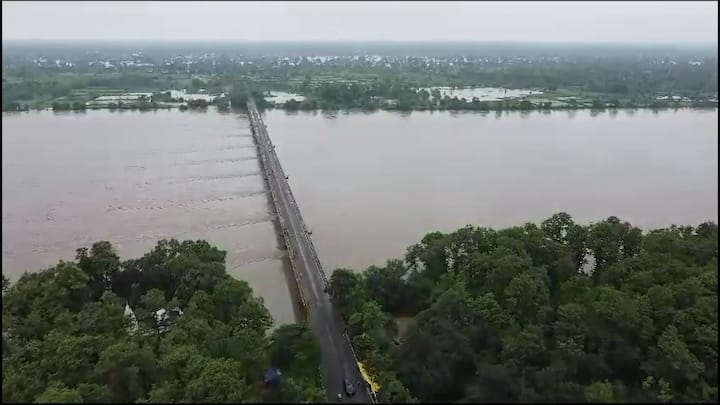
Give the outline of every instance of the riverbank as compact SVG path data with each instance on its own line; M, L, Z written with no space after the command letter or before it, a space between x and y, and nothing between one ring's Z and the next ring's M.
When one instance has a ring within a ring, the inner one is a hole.
M390 104L374 107L349 107L321 108L316 106L299 108L282 104L270 104L265 108L290 111L337 111L360 112L388 111L409 112L415 111L482 112L491 112L516 111L520 112L541 111L581 111L585 110L594 111L623 110L678 110L683 109L696 110L718 109L718 102L712 101L672 103L628 104L599 103L558 104L525 102L491 102L469 103L459 106L419 106L408 108ZM2 111L8 112L50 111L61 112L71 111L80 112L91 110L128 111L149 111L177 109L181 111L204 111L215 108L221 111L244 110L232 108L227 103L220 105L213 103L125 103L105 105L85 105L75 103L54 105L50 107L36 108L28 107Z

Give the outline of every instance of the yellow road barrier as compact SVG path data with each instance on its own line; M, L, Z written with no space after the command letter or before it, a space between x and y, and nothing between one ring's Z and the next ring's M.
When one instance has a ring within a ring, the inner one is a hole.
M381 385L374 380L365 369L362 363L358 362L358 366L362 376L369 385L373 393L377 393L381 388Z

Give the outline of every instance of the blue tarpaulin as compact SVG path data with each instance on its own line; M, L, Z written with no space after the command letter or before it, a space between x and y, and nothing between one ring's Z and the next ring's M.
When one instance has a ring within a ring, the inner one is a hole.
M276 368L270 368L265 372L264 377L264 382L267 383L273 383L279 381L281 374L280 370Z

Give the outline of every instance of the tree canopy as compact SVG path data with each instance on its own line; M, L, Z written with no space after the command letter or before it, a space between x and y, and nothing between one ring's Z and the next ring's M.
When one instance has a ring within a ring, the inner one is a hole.
M13 285L3 275L3 402L221 402L274 401L289 402L312 401L323 397L319 381L319 347L306 324L284 325L269 333L272 319L261 298L255 297L247 283L232 278L225 271L225 253L203 241L163 240L151 251L139 259L121 261L109 242L97 242L89 249L78 249L75 262L64 262L43 271L23 274ZM268 388L263 383L263 375L269 367L280 367L283 379L278 387ZM126 312L126 304L133 312Z
M381 382L380 398L396 402L576 401L717 402L717 269L718 230L714 223L654 230L646 233L615 217L587 226L577 225L567 213L559 213L542 222L498 230L469 226L447 234L434 231L409 248L404 260L390 260L385 267L371 267L361 274L340 268L332 274L329 290L332 300L348 321L348 331L360 359ZM413 316L406 333L400 338L392 322L392 316Z

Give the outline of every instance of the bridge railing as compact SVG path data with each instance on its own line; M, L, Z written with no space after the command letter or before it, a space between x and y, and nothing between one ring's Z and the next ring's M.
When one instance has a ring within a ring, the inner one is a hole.
M328 280L320 262L314 245L307 231L307 227L301 214L293 193L285 177L285 175L276 153L273 149L270 149L267 154L263 153L266 147L261 142L269 143L269 137L253 103L249 102L251 128L258 148L258 152L261 156L260 161L263 169L273 202L283 234L283 238L290 257L290 264L298 289L305 317L309 318L310 313L307 310L307 305L303 293L299 273L296 268L293 261L293 247L291 242L288 233L288 229L286 226L286 220L279 209L279 205L274 188L270 182L270 178L271 174L268 168L268 159L274 159L281 173L282 177L280 181L285 182L292 205L301 225L304 238L308 243L311 252L312 258L316 263L325 284L328 285ZM351 341L346 332L343 332L343 336L351 351L355 365L359 370L359 361ZM376 397L366 384L364 388L372 402L376 403ZM321 383L324 389L324 384L321 377Z
M287 228L285 219L278 208L279 206L275 191L269 180L271 175L268 168L267 156L264 152L260 142L263 141L257 132L257 127L254 116L251 112L251 129L257 145L259 153L261 157L260 162L262 170L266 177L266 183L270 191L271 196L281 230L283 234L283 238L290 260L291 271L296 282L302 310L304 318L307 318L308 314L306 300L302 291L300 277L293 260L293 248L287 236Z
M272 176L268 167L268 157L264 152L265 148L262 143L267 143L270 139L264 131L264 126L259 126L255 121L260 119L255 114L251 113L251 125L254 137L258 148L258 152L261 156L261 164L266 177L266 182L271 191L272 200L280 223L284 241L290 257L291 270L295 279L301 302L304 317L311 321L310 311L307 310L307 302L302 291L302 286L299 273L296 268L293 259L293 254L292 245L289 239L296 240L293 238L289 238L285 224L286 221L278 208L279 206L276 194L274 188L270 182L270 176ZM323 391L327 392L322 376L321 370L319 370L321 375L320 384ZM278 167L282 170L278 160ZM300 219L302 224L302 217Z
M318 256L317 251L308 233L306 225L302 216L300 213L298 206L291 188L288 186L290 197L294 206L301 223L304 232L304 236L308 243L313 259L316 263L326 286L328 286L328 280L321 264Z
M300 222L304 236L308 243L313 259L317 265L326 286L328 285L328 280L320 261L314 244L309 236L307 228L303 218L291 187L290 188L289 183L287 188L293 207ZM270 153L276 161L281 169L282 171L282 167L279 163L279 159L275 151L271 149ZM281 181L283 181L287 184L284 171L282 172L283 178Z
M326 285L328 285L328 281L319 260L318 256L311 238L307 233L307 229L292 191L288 184L287 190L289 191L289 197L291 198L294 209L299 219L304 232L304 236L309 245L313 259L316 263ZM350 349L354 361L358 367L359 361L351 341L346 332L343 332L343 336ZM364 386L368 396L374 404L376 402L375 396L369 388ZM275 158L279 165L279 160L274 151L271 151ZM283 176L283 181L287 182Z
M267 159L274 159L282 177L280 181L285 182L295 213L298 218L302 228L303 235L307 242L310 248L312 259L317 265L326 286L328 285L328 280L320 262L317 252L311 239L308 234L306 225L302 216L291 188L285 178L285 174L275 150L271 149L267 153L270 157L263 153L264 147L259 143L264 142L267 144L270 140L263 122L257 113L253 112L251 115L251 124L258 143L259 152L262 156L264 172L268 177L271 175L267 167ZM279 212L278 207L277 197L272 187L270 186L273 202L277 212ZM298 273L291 262L293 266L293 273L297 283L301 295L302 291ZM292 252L289 240L284 233L283 237L292 259ZM281 226L282 232L288 232L283 219ZM306 301L301 298L305 306Z
M359 359L358 359L355 351L351 341L349 337L346 332L343 332L343 335L350 349L357 368L358 367L359 369ZM372 390L368 388L368 384L366 381L364 389L366 390L368 396L371 400L373 403L377 403L376 398L376 397L372 391Z

